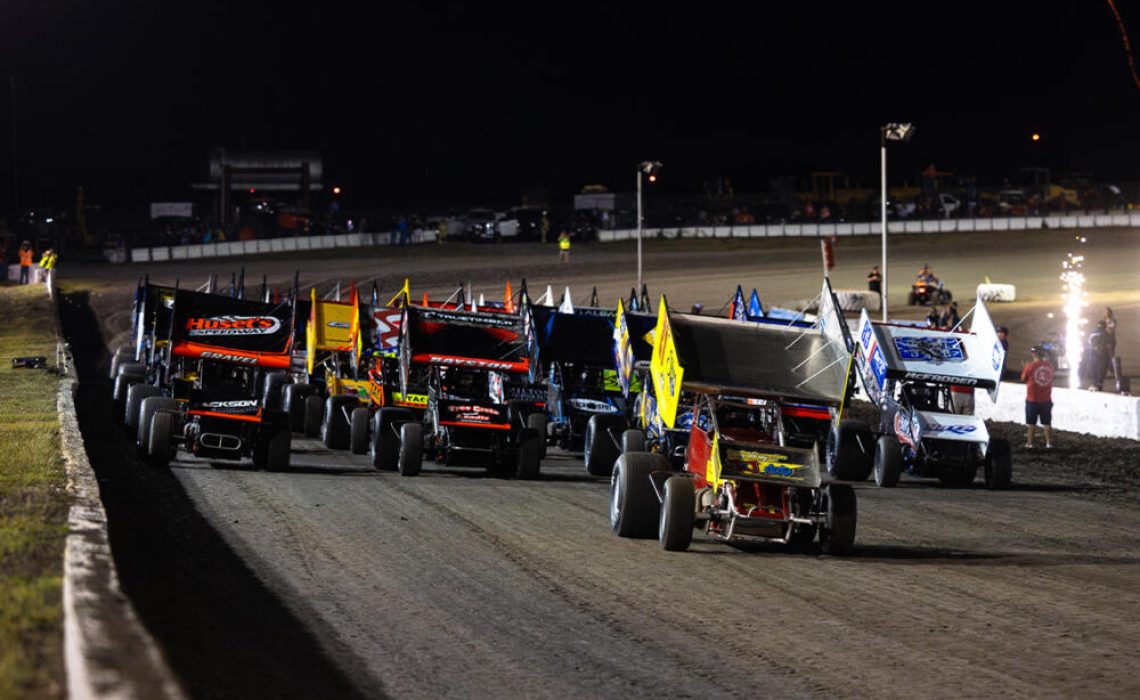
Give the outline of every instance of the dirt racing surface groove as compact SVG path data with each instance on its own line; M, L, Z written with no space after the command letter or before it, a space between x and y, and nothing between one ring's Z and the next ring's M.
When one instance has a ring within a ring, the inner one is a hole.
M738 550L697 537L689 553L665 553L654 540L620 540L608 530L607 482L587 476L580 458L551 449L538 482L491 479L481 472L427 464L419 478L373 471L366 457L326 450L319 442L296 438L291 469L273 474L223 462L181 459L162 472L139 463L109 418L103 342L121 332L133 277L127 272L119 290L68 298L64 322L81 364L81 417L112 522L112 542L126 589L194 697L676 697L734 697L759 692L790 697L1136 697L1140 682L1130 667L1140 636L1140 514L1136 499L1137 443L1059 434L1054 452L1015 450L1013 486L1007 491L941 488L937 482L904 477L896 490L859 485L859 523L854 553L840 558L768 545ZM676 282L690 298L710 299L725 285L713 256L690 256L683 248L654 269L665 289ZM560 268L520 252L472 275L487 286L507 273L537 279ZM422 262L442 289L465 261L459 253L438 254ZM995 424L993 434L1021 444L1021 427ZM305 279L332 278L333 262L318 261ZM619 272L605 272L598 261L599 284L619 290ZM810 285L792 282L771 294L790 297ZM104 269L92 274L92 286L105 288ZM690 263L710 264L705 282ZM588 275L574 290L588 291Z

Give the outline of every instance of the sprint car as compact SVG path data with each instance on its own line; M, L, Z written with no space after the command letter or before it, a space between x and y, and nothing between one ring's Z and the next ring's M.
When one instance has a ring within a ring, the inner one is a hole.
M205 458L236 460L251 457L256 467L285 470L290 462L291 434L286 413L263 407L258 389L267 372L287 368L291 351L293 311L292 304L274 304L179 290L173 296L169 344L164 348L162 382L143 387L138 420L138 445L145 457L155 465L166 466L180 449Z
M983 471L985 485L992 489L1007 489L1012 477L1011 449L1007 441L990 437L984 421L976 416L953 413L950 388L955 385L985 390L996 402L1005 353L984 303L979 298L971 312L972 332L953 332L871 321L865 310L862 314L855 346L857 371L866 394L879 410L879 422L875 436L860 432L839 433L829 447L829 454L852 450L857 442L874 439L873 474L878 486L894 487L903 472L916 477L938 478L946 486L964 486L973 483L980 467ZM851 479L866 478L867 473L844 475Z
M848 392L849 350L843 342L816 329L746 323L725 319L670 313L663 300L654 332L654 348L650 371L656 399L654 408L663 424L672 430L686 392L692 397L689 435L679 472L661 452L626 451L614 462L610 491L610 525L622 537L657 537L664 550L687 550L698 527L714 542L765 541L804 546L818 538L823 553L845 554L854 542L857 518L855 493L850 485L823 478L818 442L808 447L791 445L781 414L785 403L799 403L826 408L838 415Z
M537 345L528 304L522 303L517 313L463 311L409 306L404 309L400 329L399 357L401 389L405 394L417 367L427 372L427 406L421 419L405 408L381 408L373 418L371 449L374 465L381 469L392 463L405 476L419 475L425 455L442 465L484 467L493 475L532 479L540 475L545 418L544 412L545 388L534 384L532 370L536 364Z

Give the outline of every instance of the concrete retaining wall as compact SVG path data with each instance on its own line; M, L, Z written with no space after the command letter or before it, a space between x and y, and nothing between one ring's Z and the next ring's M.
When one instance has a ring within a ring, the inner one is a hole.
M1055 387L1052 392L1053 404L1053 428L1103 437L1127 438L1140 441L1140 397L1124 396L1116 394ZM975 406L977 415L989 420L1004 422L1024 423L1025 414L1024 405L1027 387L1023 384L1003 382L997 404L992 403L984 391L976 392Z
M60 339L56 362L64 373L57 396L62 453L68 479L68 490L72 500L68 516L68 533L65 544L63 577L64 659L69 699L148 700L152 698L180 700L185 697L157 644L139 620L130 602L121 591L110 546L106 513L101 501L98 482L88 459L78 422L74 398L77 382L69 351ZM63 339L57 319L57 338Z

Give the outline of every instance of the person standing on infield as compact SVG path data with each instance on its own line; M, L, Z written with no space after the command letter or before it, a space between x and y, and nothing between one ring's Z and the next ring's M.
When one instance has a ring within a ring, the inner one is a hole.
M1051 411L1053 406L1051 395L1055 368L1045 359L1045 350L1037 345L1030 349L1035 360L1026 363L1021 374L1022 380L1026 382L1026 448L1031 450L1034 446L1035 426L1039 419L1042 425L1045 438L1045 447L1050 450L1053 446L1052 442Z

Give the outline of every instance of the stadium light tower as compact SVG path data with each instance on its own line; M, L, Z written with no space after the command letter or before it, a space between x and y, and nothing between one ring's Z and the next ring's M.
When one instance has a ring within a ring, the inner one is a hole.
M881 128L881 277L881 299L882 321L886 322L888 318L888 271L887 236L887 141L894 141L909 142L917 128L912 123L889 123Z
M651 183L656 182L657 172L663 165L660 161L643 161L637 167L637 282L636 289L640 292L642 285L642 233L643 219L642 186L643 176L647 176Z

